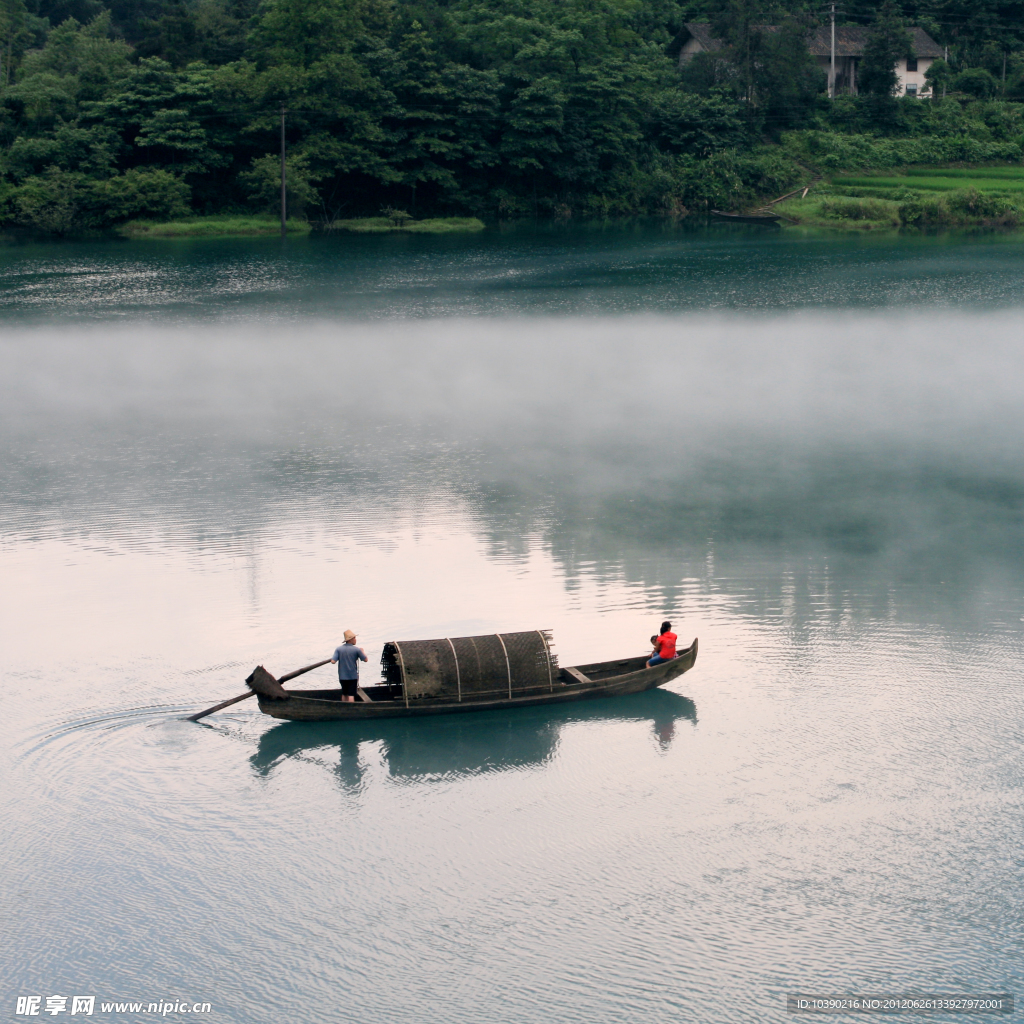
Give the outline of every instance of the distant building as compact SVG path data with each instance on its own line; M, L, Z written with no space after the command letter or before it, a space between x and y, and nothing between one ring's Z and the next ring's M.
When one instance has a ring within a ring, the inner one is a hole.
M914 27L909 29L915 57L898 61L895 68L899 81L899 94L923 96L929 95L929 89L924 77L933 60L943 56L943 49L921 28ZM863 57L870 29L863 27L837 26L835 43L836 93L857 94L857 74L859 62ZM681 34L682 45L679 55L680 67L700 52L713 52L722 48L722 42L713 36L708 23L685 23ZM831 26L825 25L813 32L807 41L809 50L827 74L830 65L831 43ZM774 31L775 26L763 26L766 31Z

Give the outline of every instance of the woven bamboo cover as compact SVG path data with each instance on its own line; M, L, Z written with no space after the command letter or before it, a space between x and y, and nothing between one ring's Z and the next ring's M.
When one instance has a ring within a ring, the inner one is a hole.
M497 699L550 689L558 676L557 660L551 651L550 631L538 631L428 640L394 641L385 645L382 657L382 680L394 687L404 684L408 698L441 697L457 699Z

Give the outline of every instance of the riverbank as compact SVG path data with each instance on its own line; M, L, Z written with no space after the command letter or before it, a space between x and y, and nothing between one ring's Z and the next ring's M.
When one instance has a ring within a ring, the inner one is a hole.
M274 236L280 233L280 220L270 216L221 216L185 218L164 222L141 220L128 222L117 229L118 234L131 239L154 238L172 239L181 238L240 237ZM396 221L387 217L374 217L335 221L319 230L378 234L399 232L404 233L439 234L476 232L484 230L486 226L482 220L474 217L435 218L418 221L410 219ZM291 235L309 234L314 227L305 220L288 219L286 232Z
M173 239L184 238L241 237L273 236L280 233L280 220L267 216L242 216L223 215L207 217L182 219L165 222L142 220L131 221L118 228L117 233L125 237L134 239L151 238ZM304 220L290 219L285 223L288 235L309 234L312 226Z
M903 228L949 228L990 227L1015 228L1024 225L1024 205L1005 198L984 196L971 189L949 195L912 197L902 201L860 197L831 196L813 197L778 204L774 209L789 222L795 225L858 231L896 230Z
M410 219L398 219L382 216L380 217L360 218L335 221L325 226L322 230L377 234L390 233L412 233L435 234L461 233L483 231L486 226L483 221L475 217L460 217L434 218L417 221Z
M908 228L1015 228L1024 226L1024 167L1015 164L989 167L911 167L879 171L841 172L810 186L809 194L775 203L771 209L783 218L781 224L841 231L893 231ZM236 237L270 237L280 234L280 220L267 214L178 218L170 221L133 220L116 229L117 234L130 239L170 239ZM396 217L381 216L340 220L320 226L294 218L286 222L288 235L304 235L312 232L370 234L461 234L482 232L487 225L477 217L430 218L418 221Z
M1024 167L1010 165L990 167L913 167L879 173L839 174L813 189L806 197L790 199L773 205L773 209L789 222L798 225L861 231L890 230L908 227L1018 227L1024 224Z

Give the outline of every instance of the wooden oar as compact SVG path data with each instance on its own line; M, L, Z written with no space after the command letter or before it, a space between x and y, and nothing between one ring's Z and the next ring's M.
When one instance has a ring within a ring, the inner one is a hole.
M218 704L187 718L190 721L198 721L215 712L255 695L255 690L250 689L249 691L233 698ZM293 671L281 677L276 681L280 684L329 663L331 659L330 658Z

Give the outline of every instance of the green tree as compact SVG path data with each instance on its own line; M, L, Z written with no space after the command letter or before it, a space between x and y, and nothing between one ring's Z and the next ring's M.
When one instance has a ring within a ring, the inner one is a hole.
M891 97L896 94L900 83L895 67L899 61L914 56L911 37L900 14L899 8L890 0L886 0L878 12L869 32L864 54L858 73L858 87L861 92L876 96Z
M981 67L966 69L955 76L950 86L954 91L963 92L980 99L988 99L996 95L999 90L999 83L992 73Z
M925 79L931 91L933 100L941 99L954 76L948 63L942 57L932 61L932 62L924 74Z
M67 91L78 102L87 102L101 98L109 88L129 74L132 49L123 41L113 37L110 14L104 11L85 27L70 19L50 31L43 49L27 53L18 74L19 86L37 75L48 75L65 83Z
M250 118L244 134L256 147L253 156L258 157L277 147L280 103L288 102L287 133L289 153L302 155L309 167L309 181L317 183L328 220L339 215L342 208L353 204L353 179L358 180L360 190L390 185L401 177L390 152L397 137L384 122L402 111L382 77L396 58L394 51L370 37L362 37L359 53L332 54L314 62L309 68L281 65L257 73L252 81L251 109L259 112ZM371 208L375 211L383 197L378 195Z
M106 13L84 27L70 19L50 32L44 47L26 54L17 75L17 81L2 91L3 108L10 121L12 137L9 141L12 147L10 168L18 177L41 172L50 165L68 169L77 163L90 173L101 173L119 153L119 147L105 128L84 125L82 118L90 104L130 73L130 48L121 41L110 38L110 19Z
M23 0L0 0L0 84L7 85L12 81L15 60L20 54L26 35L26 30L28 23L28 12Z
M712 28L726 44L724 55L735 68L735 83L739 93L746 102L747 115L752 127L765 121L776 131L796 125L806 117L823 85L822 74L807 46L811 23L794 17L785 17L780 25L769 25L770 11L761 0L722 0L712 19Z
M101 0L30 0L29 9L50 27L57 26L71 18L80 24L86 24L104 12L105 6Z
M389 163L398 173L400 183L408 187L411 215L416 216L416 192L421 183L430 182L444 191L451 191L456 184L452 166L462 154L458 125L452 117L455 96L444 73L445 61L432 45L427 34L417 21L401 38L384 82L396 99L395 108L386 120L390 138Z
M272 153L253 159L251 167L240 175L249 197L260 210L266 212L278 212L280 208L280 156ZM309 205L319 205L319 197L313 182L307 158L301 154L293 154L286 157L286 199L288 216L304 216Z
M1009 99L1017 101L1024 101L1024 69L1021 69L1012 75L1007 82L1005 88L1005 96Z
M758 98L759 70L765 63L767 56L766 10L762 0L720 0L712 15L711 24L714 34L726 44L728 57L737 69L741 92L753 111Z
M80 171L91 177L107 177L113 173L122 147L117 132L106 124L83 125L77 121L69 123L59 121L52 132L19 134L8 151L6 163L8 172L17 181L43 173L47 168L54 167L64 170Z
M736 99L720 90L716 90L706 97L674 90L666 90L655 99L650 110L649 119L651 140L660 151L704 157L722 149L741 146L747 141L747 129L742 110Z
M105 99L89 106L88 117L116 129L137 164L160 166L183 175L201 174L231 162L230 153L214 143L206 119L195 108L201 105L200 98L207 99L211 88L209 70L199 65L191 66L187 72L178 72L161 58L143 58Z
M723 51L711 51L696 54L683 65L680 74L680 84L685 91L707 96L715 92L720 93L728 92L739 95L740 90L739 75L736 67Z
M197 0L192 7L199 41L199 59L213 65L221 65L240 60L245 56L249 17L245 10L245 3L222 2L218 0Z
M811 112L819 96L827 87L827 76L810 53L807 43L811 25L806 21L787 17L776 31L765 37L764 44L764 56L757 69L757 91L765 119L772 134L800 125Z
M13 199L18 218L24 224L61 236L85 229L102 227L140 217L163 219L189 214L189 190L187 185L174 175L162 170L134 170L102 180L91 179L84 174L51 166L43 174L29 177L15 192Z
M141 57L158 56L177 67L181 67L201 57L201 42L195 9L178 0L173 0L166 4L159 18L146 20L141 27L145 34L136 47L137 52Z
M265 66L284 64L305 68L326 57L350 51L363 34L383 31L391 20L390 7L385 0L264 0L257 13L251 38L252 49Z
M1020 49L1024 44L1024 0L933 0L929 11L944 30L942 41L950 44L951 58L958 67L982 65L992 62L988 69L1001 77L1003 55Z
M43 175L29 177L16 192L14 202L19 220L25 224L56 235L65 235L84 226L86 210L89 204L88 180L85 175L51 166Z
M90 206L94 222L105 225L138 218L162 220L185 216L190 213L190 187L178 177L164 170L130 169L123 174L92 182L90 188Z

